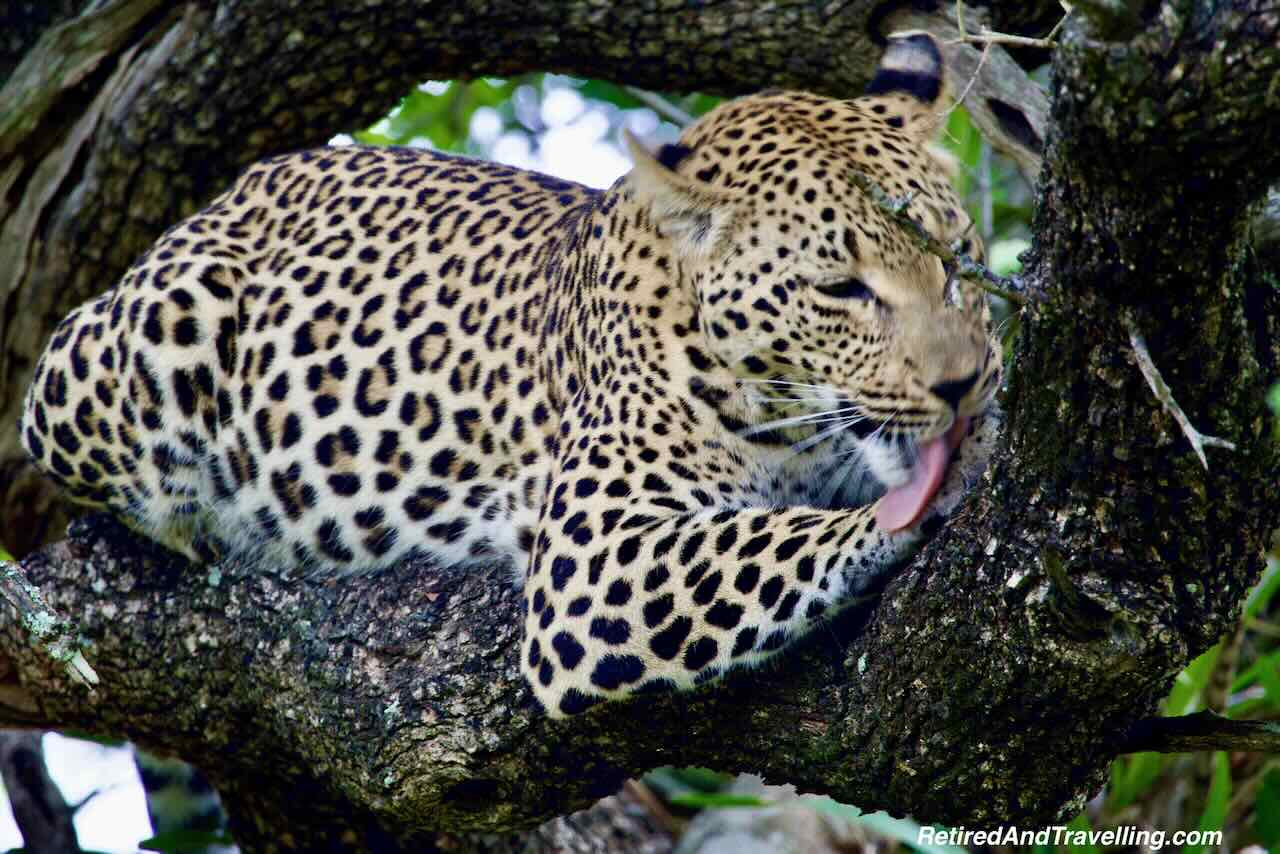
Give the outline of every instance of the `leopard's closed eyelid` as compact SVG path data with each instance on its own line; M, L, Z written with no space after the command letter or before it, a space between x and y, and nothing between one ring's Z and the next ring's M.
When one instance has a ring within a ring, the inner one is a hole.
M871 287L861 278L855 276L851 276L815 285L816 289L827 296L844 300L879 301L878 297Z

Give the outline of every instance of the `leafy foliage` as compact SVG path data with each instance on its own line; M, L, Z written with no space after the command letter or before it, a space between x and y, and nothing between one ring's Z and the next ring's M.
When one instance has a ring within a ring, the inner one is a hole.
M430 82L419 85L388 116L369 128L352 134L355 140L364 144L429 146L439 150L476 156L528 166L555 131L585 119L595 128L595 138L623 165L620 130L626 126L641 135L673 140L678 134L679 124L714 107L721 99L699 94L669 97L630 89L606 81L577 79L560 75L538 73L507 79L487 78L466 82Z
M164 852L164 854L200 854L221 847L234 845L234 841L224 832L188 830L168 832L151 837L138 843L139 848L146 851Z
M529 78L501 79L486 79L467 82L424 83L405 96L390 115L370 128L352 135L360 142L373 145L408 145L417 140L425 140L439 150L472 153L479 153L471 134L471 124L478 110L487 109L494 111L504 126L517 125L517 107L513 96L520 85L529 82ZM545 75L532 75L538 84Z

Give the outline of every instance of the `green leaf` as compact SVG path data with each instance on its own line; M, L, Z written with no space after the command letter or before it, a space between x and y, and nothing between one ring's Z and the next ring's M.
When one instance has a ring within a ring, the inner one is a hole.
M1238 675L1230 687L1230 693L1234 694L1242 691L1254 684L1263 681L1269 672L1274 673L1280 669L1280 648L1265 655L1261 656Z
M950 112L942 141L945 147L954 154L961 166L955 182L957 192L963 200L974 189L972 177L978 168L981 156L982 138L973 126L968 114L962 106Z
M1197 827L1201 831L1221 831L1224 825L1232 788L1232 784L1227 754L1223 751L1216 751L1213 755L1213 774L1205 808ZM1183 846L1183 854L1205 854L1209 847L1204 844Z
M1276 415L1280 415L1280 383L1273 385L1268 394L1267 399L1268 404L1272 410Z
M392 145L396 144L396 140L386 135L370 130L355 131L352 135L353 139L362 144L367 145Z
M621 87L608 81L591 79L584 82L578 89L579 94L586 99L612 104L622 109L635 109L645 106L641 101Z
M127 740L116 737L110 737L97 735L84 732L77 730L61 730L57 733L65 738L92 743L102 746L116 748L121 747L128 743Z
M693 809L725 808L738 807L762 807L771 805L773 802L757 796L740 794L724 793L691 792L670 797L669 802L674 805Z
M224 832L181 830L166 832L138 842L139 849L163 852L167 854L199 854L211 847L234 845L234 840Z
M1113 814L1134 802L1144 794L1159 777L1165 765L1165 757L1160 753L1148 752L1135 754L1114 761L1111 770L1111 783L1108 790L1107 811Z
M700 767L691 767L687 768L674 769L673 773L687 785L696 790L706 792L717 792L723 789L733 780L733 776L722 772Z
M681 99L680 104L685 111L695 117L703 115L724 101L722 97L695 93Z
M1081 813L1067 825L1068 832L1081 832L1088 833L1094 830L1085 813ZM1072 854L1099 854L1098 847L1090 843L1076 844L1068 842L1065 849Z
M653 770L644 776L643 781L658 792L669 801L674 803L676 798L688 795L694 795L720 792L733 780L732 775L703 768L677 768L665 766Z
M1280 708L1280 649L1261 658L1248 668L1247 674L1256 679L1263 689L1264 696L1271 705ZM1254 680L1250 679L1245 681L1246 686ZM1228 712L1234 711L1234 705Z
M1169 716L1179 716L1200 710L1202 694L1215 667L1220 650L1220 644L1216 644L1192 662L1179 674L1165 703L1164 715Z
M1272 850L1276 850L1280 845L1280 769L1272 769L1265 775L1256 797L1254 813L1255 819L1254 829L1262 843Z
M1263 610L1267 608L1280 586L1280 560L1269 558L1261 578L1249 595L1244 608L1244 617L1249 618L1257 617Z
M1258 673L1259 681L1263 688L1265 698L1272 706L1280 707L1280 665L1273 663L1272 666L1261 668Z
M1019 272L1022 266L1018 256L1030 247L1030 241L1022 238L1003 240L993 242L988 251L988 259L990 268L999 275L1008 275Z

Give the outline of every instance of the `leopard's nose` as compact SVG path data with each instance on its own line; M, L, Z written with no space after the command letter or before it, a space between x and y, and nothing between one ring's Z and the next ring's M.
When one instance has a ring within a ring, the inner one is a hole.
M979 372L975 370L972 374L960 379L940 382L929 387L931 392L946 402L954 411L958 411L960 403L975 385L979 377Z

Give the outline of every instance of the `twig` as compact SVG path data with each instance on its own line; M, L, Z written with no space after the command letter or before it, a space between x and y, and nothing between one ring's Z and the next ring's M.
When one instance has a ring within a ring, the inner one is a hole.
M71 624L51 609L44 600L38 588L25 577L20 564L9 561L0 561L0 592L18 611L23 624L31 634L35 642L43 647L53 659L63 664L72 680L91 688L99 682L99 677L85 659L80 649L80 642Z
M1280 752L1280 721L1234 720L1206 710L1185 716L1148 718L1135 723L1124 737L1118 749L1119 754L1149 751L1165 753L1175 753L1208 750L1225 750L1267 752L1271 753Z
M684 830L688 822L676 818L649 787L643 781L631 779L625 782L623 786L624 791L642 805L656 824L668 833L673 839L677 839Z
M682 128L687 126L695 120L694 116L689 113L662 96L644 89L632 86L622 86L625 91L652 109L662 117Z
M978 62L966 85L947 112L953 111L964 102L978 79L990 53L992 42L988 41L984 46ZM963 15L963 0L957 0L956 8L957 27L961 36L952 43L969 42L969 35L966 30Z
M1233 790L1227 809L1227 824L1238 821L1255 808L1257 794L1261 788L1265 778L1269 772L1280 767L1280 760L1272 759L1261 762L1242 782L1238 776L1233 775Z
M965 27L961 0L956 1L956 18L960 36L947 42L951 44L983 44L988 47L993 44L997 44L1047 49L1057 48L1055 37L1069 16L1069 12L1060 19L1045 37L1037 38L1007 34L993 31L983 25L978 33L968 33Z
M1139 368L1156 398L1177 422L1207 472L1209 468L1204 448L1212 446L1235 450L1234 442L1201 433L1193 427L1190 421L1176 401L1151 357L1145 341L1132 315L1126 311L1123 319Z
M1030 301L1024 285L1018 278L1000 276L968 256L949 247L929 232L906 212L911 200L910 196L899 198L891 197L868 176L858 170L849 170L849 180L870 196L874 203L893 218L915 241L922 248L938 257L962 278L975 284L986 291L1001 297L1021 307Z
M961 43L990 45L995 44L1051 49L1056 47L1057 43L1049 37L1039 38L1020 36L991 31L985 28L978 33L967 33L948 42L954 44ZM1054 33L1058 28L1060 24L1055 26Z
M983 67L987 60L991 49L992 43L988 42L983 48L978 62L963 91L961 92L947 112L953 111L963 103L972 89L978 79Z
M1255 617L1246 617L1243 624L1248 630L1273 638L1280 638L1280 627L1273 623L1262 620Z

